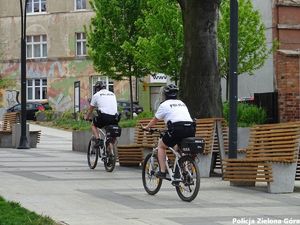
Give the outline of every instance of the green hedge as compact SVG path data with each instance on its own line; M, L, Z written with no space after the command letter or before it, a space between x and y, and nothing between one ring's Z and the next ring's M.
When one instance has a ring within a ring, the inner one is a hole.
M238 103L237 112L237 116L238 126L241 127L246 127L251 126L257 124L263 124L266 122L267 116L266 112L263 108L257 107L257 106L244 103ZM228 122L229 118L229 105L227 101L223 105L223 114L226 121Z
M74 116L73 112L68 111L63 113L58 113L51 110L45 110L47 111L42 111L37 113L45 113L46 118L47 122L47 125L70 130L90 130L91 128L91 123L90 121L86 121L83 119L85 114L81 112L77 115L77 119L74 118ZM146 118L151 118L155 115L154 114L150 112L143 112L138 115L138 116L131 120L132 119L122 119L119 123L120 127L124 128L127 127L134 127L139 119ZM44 122L38 122L42 124Z
M77 115L77 119L74 119L74 113L69 111L60 114L51 110L47 110L42 112L45 113L47 120L50 121L53 126L60 128L75 130L87 130L91 129L91 122L83 120L84 116L84 112L82 112ZM237 107L238 115L238 126L242 127L246 127L251 126L255 124L261 124L265 123L267 116L265 110L256 106L244 103L238 103L238 109ZM143 112L133 119L121 119L119 124L122 128L129 127L134 127L139 119L147 118L151 118L155 115L151 112ZM226 121L228 122L229 116L229 105L226 101L223 105L223 114Z

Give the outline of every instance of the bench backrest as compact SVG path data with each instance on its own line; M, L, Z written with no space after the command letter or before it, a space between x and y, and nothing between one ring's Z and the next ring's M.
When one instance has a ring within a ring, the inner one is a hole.
M300 124L294 123L278 123L280 124L275 124L259 125L252 127L250 132L249 145L247 149L246 156L248 158L262 158L266 160L281 162L296 162L298 157L299 146L300 132Z
M214 118L207 118L203 119L197 119L196 122L196 137L200 137L204 139L205 141L205 148L203 152L203 154L209 154L213 149L215 133L216 125L216 119Z
M147 146L156 145L158 141L159 135L160 134L156 133L151 134L142 130L141 125L144 126L145 126L150 122L152 118L150 119L142 119L138 121L136 126L135 129L135 143ZM166 128L165 124L163 120L159 120L156 125L155 125L151 128L163 130Z
M221 123L222 135L224 147L224 151L227 152L228 152L229 136L229 130L226 122L224 118L220 119ZM214 137L214 142L213 151L215 152L219 152L220 150L220 148L218 138L217 132L215 132Z
M19 113L17 112L8 112L4 114L3 117L2 129L0 130L7 131L11 131L12 129L12 125L18 123L20 119Z

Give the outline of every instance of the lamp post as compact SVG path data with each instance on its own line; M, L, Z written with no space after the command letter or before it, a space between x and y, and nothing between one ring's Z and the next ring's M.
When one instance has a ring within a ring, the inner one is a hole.
M237 87L238 81L237 77L238 59L238 0L230 0L230 70L229 83L230 87L229 100L229 152L229 158L237 158Z
M21 21L21 134L18 149L29 149L29 143L27 138L26 129L26 77L26 11L28 0L24 0L24 6L22 0L20 0Z

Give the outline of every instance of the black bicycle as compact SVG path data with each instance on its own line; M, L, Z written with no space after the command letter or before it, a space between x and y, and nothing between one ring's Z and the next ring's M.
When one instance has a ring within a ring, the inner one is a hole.
M166 155L166 161L167 175L166 180L171 181L172 185L175 186L178 196L184 201L190 202L195 199L198 194L200 187L200 173L199 168L195 160L197 154L202 153L205 145L204 139L200 138L191 137L183 139L177 150L170 147L168 148L175 156L175 161L170 161ZM152 152L148 154L144 160L142 174L143 186L147 193L151 195L155 195L160 190L162 183L162 179L155 176L159 169L159 165L157 156L158 148L154 147ZM162 138L163 131L151 128L149 132L158 132Z
M111 172L114 170L116 162L116 138L121 136L121 128L117 125L111 125L104 127L104 129L98 129L100 136L104 137L105 138L101 139L102 142L98 148L94 147L96 138L92 136L89 142L87 154L87 158L88 164L90 169L94 169L97 165L98 159L99 157L103 161L105 169L107 172Z

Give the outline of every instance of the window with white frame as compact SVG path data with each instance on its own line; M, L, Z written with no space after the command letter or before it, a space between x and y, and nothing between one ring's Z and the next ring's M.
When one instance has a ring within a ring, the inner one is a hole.
M75 0L75 9L77 10L81 10L86 9L86 0Z
M33 35L31 36L27 36L26 39L26 46L27 58L46 58L47 56L47 36L45 35Z
M86 34L82 32L83 33L76 33L76 55L79 56L86 56Z
M41 78L43 79L27 79L27 100L43 100L47 99L47 79L45 78Z
M95 85L97 81L101 81L106 85L106 89L110 91L114 92L114 84L113 80L109 78L106 76L93 76L91 80L91 93L93 96L94 92L94 85Z
M29 14L41 13L46 12L46 0L28 0L27 6L26 8L26 12Z

